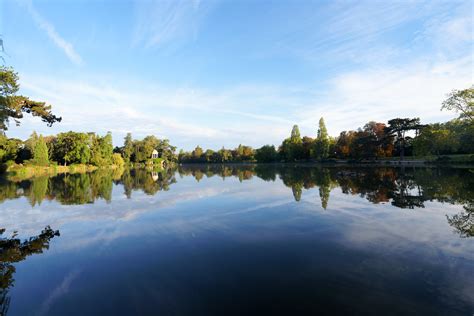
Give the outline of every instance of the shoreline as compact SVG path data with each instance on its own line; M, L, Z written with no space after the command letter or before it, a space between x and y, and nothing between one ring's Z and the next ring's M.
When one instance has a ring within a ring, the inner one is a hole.
M192 162L178 163L174 166L188 165L189 166L217 166L222 165L233 166L259 165L274 166L280 165L289 166L295 165L308 167L313 166L336 167L336 166L359 167L458 167L470 168L474 167L474 155L463 155L455 158L440 156L435 159L420 159L396 160L392 159L388 160L362 160L358 161L352 160L338 160L334 159L325 161L306 161L284 162L258 162L254 161L232 162ZM66 174L89 173L101 169L107 169L114 170L124 168L136 169L149 168L151 167L145 164L141 165L126 165L122 166L116 165L111 165L99 167L94 165L76 164L66 166L60 165L43 166L33 165L15 165L9 166L4 166L4 170L0 174L1 176L13 179L27 179L44 176L55 176L61 174ZM168 169L166 168L157 168L160 169Z
M31 165L27 166L21 165L14 165L7 167L5 171L0 174L9 179L18 179L25 180L38 177L49 176L47 177L55 176L61 174L77 174L93 172L99 169L108 169L113 170L118 169L123 167L115 165L106 166L102 167L92 166L94 165L76 164L78 165L71 165L65 166L61 165L45 166Z

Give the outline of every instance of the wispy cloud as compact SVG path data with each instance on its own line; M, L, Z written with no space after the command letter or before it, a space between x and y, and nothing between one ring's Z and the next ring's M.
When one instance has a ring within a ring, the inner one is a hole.
M47 35L54 44L64 52L70 61L78 65L83 63L81 56L76 52L72 44L64 39L56 30L53 24L44 18L36 9L33 4L32 0L27 0L20 3L24 4L28 11L39 28L46 32Z
M291 19L285 27L272 34L272 40L279 39L281 46L315 59L323 68L328 57L340 61L341 67L334 72L325 70L295 82L276 79L269 84L252 77L234 80L231 85L209 86L205 81L192 84L186 83L187 70L180 70L184 79L175 84L167 82L166 72L158 79L140 79L140 74L127 73L125 77L121 69L95 75L82 73L78 78L23 74L21 82L26 94L52 104L55 112L64 117L63 121L49 130L37 120L24 119L29 123L23 125L23 132L12 126L8 132L24 139L33 129L45 133L55 133L67 130L114 132L114 139L119 142L126 132L131 132L138 138L150 134L168 138L180 147L191 149L197 144L214 148L222 146L231 147L244 143L255 147L269 143L277 145L288 135L293 124L299 124L303 135L315 136L319 117L325 117L330 134L336 136L340 131L358 128L370 120L384 121L399 116L409 117L418 116L425 122L442 121L452 118L454 114L439 111L440 104L450 90L463 88L472 82L472 28L468 14L459 3L443 2L436 5L424 1L406 2L395 1L387 4L381 2L331 3L323 6L320 20L317 12L310 11L300 19ZM171 46L196 32L211 7L207 2L191 1L141 1L136 4L136 43L147 46ZM419 47L429 45L430 49L418 52ZM392 31L402 35L398 37L388 36ZM417 24L407 31L406 24ZM407 45L399 44L400 38L407 41ZM300 62L307 66L307 58ZM412 42L417 48L409 47Z
M336 1L324 7L324 16L317 10L310 10L304 13L301 19L296 19L290 22L287 30L275 39L276 49L284 50L318 65L323 60L337 70L350 68L355 64L382 63L388 60L394 61L414 50L413 33L418 27L412 25L425 25L420 27L431 27L441 33L446 35L446 29L440 29L441 25L440 21L446 22L452 19L451 15L456 7L467 7L460 1L360 1L356 2ZM471 9L465 8L464 12L454 14L468 16ZM456 30L457 36L466 32L459 33L457 29L461 25L450 25Z
M302 108L299 117L303 126L314 125L316 115L324 116L331 134L336 135L339 131L361 127L370 120L385 122L389 119L397 117L420 117L424 123L448 120L456 115L440 111L441 102L446 98L446 94L454 88L458 89L467 88L471 82L472 70L472 61L470 57L443 62L414 62L401 67L384 66L343 73L333 79L326 97L316 101L312 105Z
M80 270L76 268L68 273L63 279L61 283L51 292L47 298L43 303L37 315L44 315L48 313L52 305L59 299L68 293L70 289L72 283L80 274Z
M45 133L55 133L68 130L93 131L101 133L111 130L119 141L127 132L132 132L136 138L151 134L168 138L174 142L189 149L198 144L202 146L233 146L244 142L253 145L276 142L290 129L294 122L287 114L282 114L288 104L304 104L304 98L295 97L291 87L285 90L280 87L260 86L239 86L216 90L209 90L201 88L171 88L150 82L123 83L117 82L104 84L102 80L96 80L89 78L81 80L71 78L60 80L52 77L24 75L21 81L22 86L29 95L35 98L44 100L53 105L56 114L63 116L63 121L51 129L45 127L37 120L28 121L29 130L23 137L31 133L32 129ZM273 109L273 115L265 114L268 107ZM9 132L15 133L18 129L12 126Z
M135 11L136 22L133 40L133 44L143 43L147 47L152 47L173 41L173 45L178 41L192 37L196 37L200 24L211 8L211 3L207 2L204 3L198 0L167 0L163 1L137 1Z
M179 146L189 150L197 144L216 148L222 146L231 147L243 143L255 146L260 146L268 143L277 145L288 135L293 124L299 124L302 134L312 136L316 134L318 118L324 116L331 135L336 136L341 131L360 127L370 120L383 121L396 117L421 117L424 123L451 119L455 114L440 111L440 105L448 92L455 88L459 89L469 85L471 79L472 59L468 57L447 61L415 61L402 67L380 66L340 73L329 81L323 94L317 86L303 94L291 87L262 85L248 86L238 86L213 90L196 87L186 88L169 88L154 82L121 83L117 82L104 84L102 80L85 79L81 80L48 78L43 76L23 76L22 85L31 96L52 103L56 112L64 117L63 121L52 129L45 128L38 120L29 122L26 137L35 127L39 132L50 133L68 130L95 131L101 133L112 131L118 144L125 133L132 132L136 138L151 134L161 137L166 137ZM12 126L10 133L18 129Z

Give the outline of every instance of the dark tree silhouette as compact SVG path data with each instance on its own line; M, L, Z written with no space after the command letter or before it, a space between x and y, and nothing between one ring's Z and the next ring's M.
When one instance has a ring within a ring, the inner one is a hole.
M397 118L388 121L388 125L385 129L385 133L390 137L395 137L395 140L398 145L399 149L400 156L400 160L404 159L406 144L409 138L406 134L407 131L413 130L417 131L423 127L420 123L420 118L414 118L412 119L408 118Z
M8 291L14 284L14 279L13 277L16 270L13 264L24 260L30 255L43 253L44 250L49 249L49 243L52 238L60 235L58 230L55 231L48 226L37 236L33 236L26 240L22 241L14 235L10 238L0 238L0 315L5 316L8 310L10 302L10 297L8 297ZM6 229L0 229L0 236L4 233Z
M11 68L0 66L0 130L3 131L7 130L9 121L12 118L18 126L25 113L39 117L50 126L57 122L61 122L61 117L54 115L51 110L51 106L44 103L31 100L27 97L16 94L19 90L19 78L17 73Z

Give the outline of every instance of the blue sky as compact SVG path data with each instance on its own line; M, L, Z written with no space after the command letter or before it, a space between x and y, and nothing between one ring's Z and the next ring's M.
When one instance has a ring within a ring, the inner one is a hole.
M468 88L473 82L473 5L470 1L167 1L79 1L4 0L0 4L0 29L8 55L5 61L20 73L23 94L49 102L64 121L50 128L35 119L27 118L20 127L11 126L8 136L25 138L34 130L46 135L67 130L113 132L115 144L120 144L127 131L137 138L152 134L170 140L180 148L191 149L196 145L215 148L237 146L240 142L257 147L268 143L277 145L289 134L293 124L298 124L303 135L315 137L319 118L324 116L330 135L335 136L342 130L355 129L372 120L385 122L394 117L420 117L424 123L451 119L455 114L439 111L441 102L450 90Z

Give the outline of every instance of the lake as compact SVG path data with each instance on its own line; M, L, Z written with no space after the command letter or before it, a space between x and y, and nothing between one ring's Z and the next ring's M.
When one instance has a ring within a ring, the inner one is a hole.
M0 315L259 315L274 314L297 315L311 314L326 315L472 315L474 311L474 168L437 168L321 167L308 165L189 165L161 172L134 170L63 175L25 180L0 180L0 214L2 233Z

